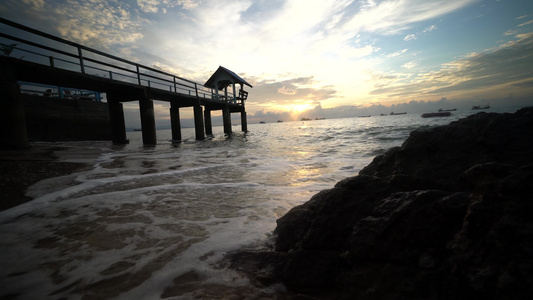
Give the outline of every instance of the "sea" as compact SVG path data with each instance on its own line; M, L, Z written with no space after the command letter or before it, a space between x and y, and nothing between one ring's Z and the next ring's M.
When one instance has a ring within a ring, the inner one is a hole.
M293 207L304 203L321 190L333 188L337 181L356 175L378 155L395 146L400 146L412 131L446 124L479 111L455 111L451 117L421 118L419 114L411 114L257 124L249 124L247 133L242 132L240 126L233 126L234 134L224 135L222 127L213 127L214 135L202 141L195 141L194 128L182 128L183 142L172 144L170 130L157 130L157 146L143 146L140 132L127 132L130 144L119 146L100 141L41 143L57 147L58 161L86 163L89 167L73 174L39 181L25 192L33 200L0 213L0 299L283 299L287 292L282 283L260 288L242 273L228 267L224 259L228 253L245 249L262 249L271 247L277 220ZM514 112L518 108L501 108L497 112Z

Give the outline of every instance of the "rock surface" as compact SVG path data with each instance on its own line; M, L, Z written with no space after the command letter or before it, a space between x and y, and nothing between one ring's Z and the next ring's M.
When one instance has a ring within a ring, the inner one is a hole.
M234 268L250 272L260 283L265 284L281 281L292 291L301 296L323 299L524 299L533 294L533 202L530 187L533 182L533 108L524 108L512 114L480 113L447 125L421 131L414 131L401 147L392 148L383 155L377 157L356 176L338 182L334 188L317 193L306 203L294 208L277 221L275 246L272 251L235 253L229 258Z

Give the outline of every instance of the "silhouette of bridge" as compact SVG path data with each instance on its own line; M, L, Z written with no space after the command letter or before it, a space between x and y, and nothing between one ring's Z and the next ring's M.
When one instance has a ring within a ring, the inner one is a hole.
M225 134L232 133L231 113L240 113L242 130L247 131L245 104L248 92L244 91L244 85L252 86L233 72L220 66L204 85L155 68L146 66L39 31L5 19L0 17L0 37L7 43L1 43L3 54L0 58L0 85L3 94L1 104L3 112L0 117L4 119L3 126L7 124L13 129L4 139L13 141L4 141L12 144L23 143L26 137L21 99L20 81L101 92L106 93L113 143L118 144L127 143L123 107L122 102L138 101L140 110L143 144L156 144L156 132L153 100L169 102L172 133L172 140L181 141L181 128L178 109L185 107L193 107L196 139L200 140L212 134L211 111L221 110Z

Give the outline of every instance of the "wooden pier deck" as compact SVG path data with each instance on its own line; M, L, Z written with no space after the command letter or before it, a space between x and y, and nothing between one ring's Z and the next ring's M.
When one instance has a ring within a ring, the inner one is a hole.
M5 91L0 102L2 125L13 129L3 137L3 143L22 148L27 141L24 124L24 114L20 99L20 82L27 82L94 91L106 93L113 141L115 144L127 143L122 102L139 101L143 141L144 144L156 144L155 118L153 100L169 102L173 141L181 141L181 130L179 116L179 109L185 107L193 107L196 133L196 139L200 140L205 138L206 134L212 134L211 111L222 110L224 133L231 133L231 113L240 113L242 130L247 131L245 103L247 92L244 92L244 85L252 86L231 71L220 67L205 85L214 87L207 87L199 83L156 69L133 62L53 36L43 32L0 18L0 42L3 47L13 51L8 55L0 56L0 87ZM235 88L240 85L239 94Z

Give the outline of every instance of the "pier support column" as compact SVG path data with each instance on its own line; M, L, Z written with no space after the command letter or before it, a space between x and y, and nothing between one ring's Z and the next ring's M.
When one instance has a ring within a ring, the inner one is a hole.
M170 113L171 121L172 141L181 141L182 138L181 133L181 127L180 120L179 109L176 105L171 102Z
M198 105L194 105L194 121L195 125L196 139L199 140L205 140L204 125L202 109L202 106Z
M0 148L5 149L26 149L31 147L28 140L24 109L21 95L20 86L16 83L8 80L0 79L0 90L2 91L2 95L0 99L0 125L2 129L2 133L0 137Z
M243 110L241 113L241 127L243 132L248 132L247 127L247 119L246 112Z
M206 108L204 111L205 127L206 136L207 135L213 135L212 128L211 114L211 110L210 110Z
M232 133L231 122L231 115L230 111L228 107L226 107L222 109L223 119L224 133L226 134L230 134Z
M153 100L149 99L142 99L139 101L139 105L141 120L142 132L143 144L148 145L153 145L157 144L156 134L155 117L154 111Z
M127 144L128 142L126 135L125 121L123 107L122 103L119 102L119 96L108 92L107 95L107 99L109 115L110 127L111 125L112 140L113 144L118 145L123 144Z

